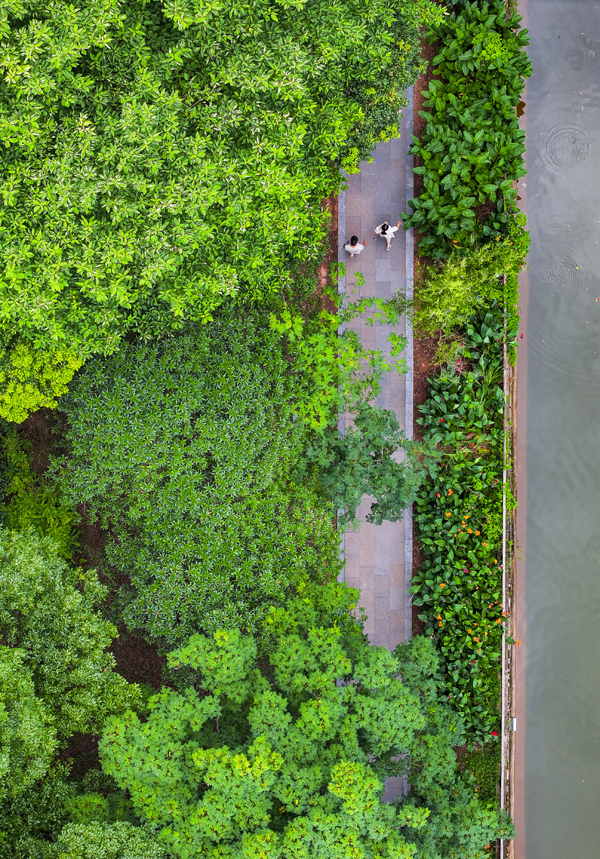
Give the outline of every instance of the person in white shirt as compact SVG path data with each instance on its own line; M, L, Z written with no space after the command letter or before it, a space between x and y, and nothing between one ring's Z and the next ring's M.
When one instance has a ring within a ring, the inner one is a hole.
M358 237L354 235L348 240L344 246L344 250L351 255L359 255L363 251L366 244L366 240L359 244Z
M388 223L384 222L376 227L373 234L374 240L378 234L379 235L386 239L387 245L386 250L389 251L391 243L395 233L401 227L401 221L399 220L396 226L392 226Z

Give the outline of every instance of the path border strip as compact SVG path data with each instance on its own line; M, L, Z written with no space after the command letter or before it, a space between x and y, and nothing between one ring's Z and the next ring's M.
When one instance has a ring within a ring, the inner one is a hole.
M413 506L409 505L404 514L405 542L405 591L404 640L409 641L412 636L412 596L409 592L410 583L412 578L413 534ZM413 439L414 359L413 329L407 314L406 319L406 339L407 343L405 353L408 370L406 377L405 421L405 434L408 439ZM411 86L407 91L408 104L405 109L406 159L406 210L408 210L408 202L414 195L413 157L410 153L411 137L414 131L414 87ZM414 229L410 228L405 232L406 248L406 276L405 280L406 300L412 300L414 292Z
M346 240L346 228L347 194L345 188L339 191L338 198L338 250L337 255L338 263L345 262L345 253L343 247ZM341 530L339 545L340 557L344 563L337 579L340 583L345 581L345 531ZM346 279L345 274L338 273L338 294L345 292ZM346 426L345 413L341 413L338 422L338 428L341 435L344 436ZM342 170L341 177L341 181L344 185L346 181L346 175ZM342 331L345 323L341 323L339 330Z

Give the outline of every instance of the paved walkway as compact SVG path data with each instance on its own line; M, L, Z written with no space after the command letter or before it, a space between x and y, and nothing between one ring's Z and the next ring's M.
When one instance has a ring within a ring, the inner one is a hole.
M362 162L360 173L349 176L348 189L339 198L339 260L346 262L345 284L350 288L358 271L363 273L365 282L360 291L363 296L391 297L397 290L412 292L413 260L412 231L398 230L388 253L384 239L372 239L374 227L385 220L395 225L400 212L407 211L406 201L412 197L412 175L407 168L407 146L412 128L412 89L411 102L404 110L400 138L377 145L372 164ZM412 572L412 518L408 510L402 522L386 522L378 527L363 521L370 508L369 499L364 498L360 510L362 523L358 531L347 531L344 536L345 568L343 575L348 584L361 590L360 604L369 616L365 628L372 644L385 646L392 651L399 642L411 637L411 611L407 590ZM382 390L376 401L378 405L395 411L407 437L412 437L412 332L406 332L404 320L393 329L389 326L367 325L364 320L353 320L352 327L360 332L363 343L370 348L380 348L389 352L387 337L390 330L407 334L408 346L405 355L409 368L409 374L388 373L384 379ZM354 234L361 240L367 239L366 249L357 257L352 259L343 249L343 243Z

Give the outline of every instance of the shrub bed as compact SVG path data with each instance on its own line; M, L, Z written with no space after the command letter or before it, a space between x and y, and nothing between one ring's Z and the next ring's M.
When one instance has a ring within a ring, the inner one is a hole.
M448 698L464 719L470 741L486 742L499 728L497 685L501 637L505 618L501 600L502 483L503 433L503 334L501 309L496 303L467 327L457 359L430 382L432 394L420 410L424 441L437 446L440 457L419 493L415 513L424 560L412 584L413 604L423 608L419 616L436 643L440 656L440 687L442 696Z
M440 24L432 27L427 34L428 43L441 42L440 50L432 61L438 72L424 93L426 111L419 112L427 123L421 139L413 136L412 153L422 160L413 171L423 177L423 193L408 203L414 212L403 215L405 227L416 227L422 235L419 250L430 257L445 258L455 247L470 248L473 244L505 236L516 213L514 181L526 174L523 159L525 132L521 130L515 109L521 98L526 79L531 73L531 63L523 48L529 41L526 29L518 31L520 16L507 13L503 0L470 3L459 0Z

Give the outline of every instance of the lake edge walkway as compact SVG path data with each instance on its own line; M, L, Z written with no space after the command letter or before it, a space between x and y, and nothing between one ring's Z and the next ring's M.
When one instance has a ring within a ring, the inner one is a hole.
M347 190L340 192L338 206L338 261L346 263L346 277L340 278L339 289L352 289L357 272L362 272L365 281L358 295L388 298L399 289L412 298L414 278L413 251L414 247L413 230L398 230L388 253L384 239L372 239L374 227L386 219L395 226L400 212L407 211L407 201L413 197L412 156L408 154L413 125L413 88L406 92L409 103L404 109L400 127L400 137L377 145L372 162L361 162L360 173L349 175ZM342 539L345 565L340 578L361 591L360 605L367 614L365 629L371 643L393 650L397 644L412 637L412 608L408 591L412 574L412 508L406 510L402 521L374 526L364 521L371 502L365 497L359 510L361 525L357 531L346 531ZM390 331L404 334L408 340L404 356L409 370L403 375L389 373L383 378L381 391L375 402L378 406L394 410L407 438L413 437L413 341L411 328L404 317L398 326L368 325L365 320L372 314L366 313L362 319L353 321L349 326L358 331L365 346L389 352L388 335ZM358 235L359 241L368 240L365 249L358 257L350 257L342 247L352 235ZM341 429L345 429L345 419L341 419Z

